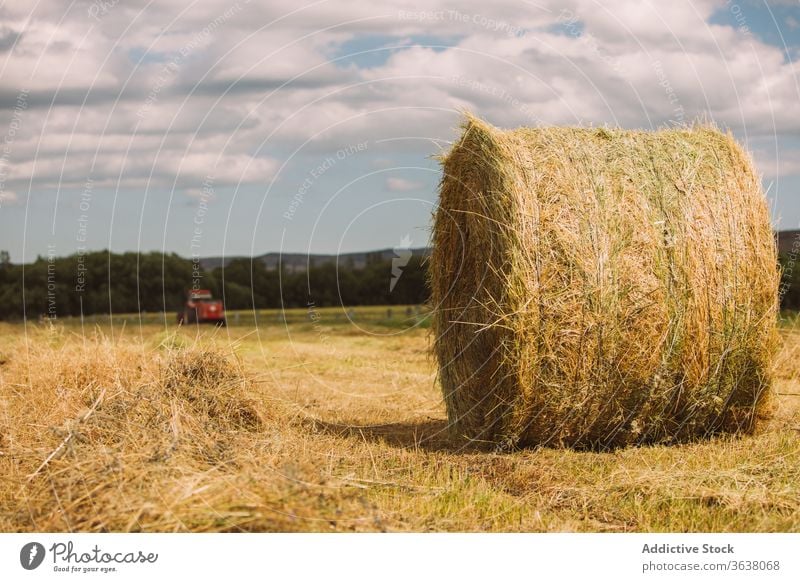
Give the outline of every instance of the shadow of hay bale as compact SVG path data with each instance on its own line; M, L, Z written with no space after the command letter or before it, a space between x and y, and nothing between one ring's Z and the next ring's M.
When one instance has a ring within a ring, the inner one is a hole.
M464 453L465 454L491 450L493 445L489 443L467 442L451 438L446 420L433 420L365 425L357 423L331 422L316 418L303 420L303 427L313 433L321 433L338 437L386 444L393 447L412 450L423 450L431 452L446 452L452 454Z

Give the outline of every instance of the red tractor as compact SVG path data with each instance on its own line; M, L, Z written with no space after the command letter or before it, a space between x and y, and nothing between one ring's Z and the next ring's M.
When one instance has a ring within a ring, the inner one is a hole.
M226 320L224 306L222 301L213 299L210 290L201 290L193 289L188 292L186 302L181 310L177 314L177 320L179 324L210 323L221 326L226 326Z

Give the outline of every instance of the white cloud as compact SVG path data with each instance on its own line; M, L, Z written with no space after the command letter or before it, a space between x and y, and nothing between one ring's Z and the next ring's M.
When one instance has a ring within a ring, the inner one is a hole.
M418 190L423 187L423 183L402 178L394 177L390 177L386 179L386 189L393 192L408 192Z
M792 176L800 176L800 158L796 155L778 152L773 149L770 153L764 150L758 150L754 152L754 158L765 178L782 178Z
M7 190L2 190L0 193L0 206L4 206L19 203L19 198L16 192L11 191Z
M277 162L271 159L255 158L243 155L219 155L215 153L188 153L184 155L176 156L172 153L158 158L157 163L163 175L174 174L176 178L185 183L210 181L216 184L236 185L242 183L258 183L265 184L272 178L277 167Z
M93 1L82 0L69 7L53 0L3 7L4 29L15 40L14 48L1 52L0 133L11 124L13 103L20 89L28 89L28 108L21 113L9 160L7 186L16 191L82 186L91 175L97 187L116 186L170 190L174 185L191 194L212 174L216 185L264 185L273 180L281 164L296 153L331 152L349 144L389 139L394 149L380 156L411 153L421 158L437 151L432 141L454 138L460 109L468 108L499 126L606 123L648 128L706 116L748 138L773 138L780 143L794 143L800 132L800 81L782 51L735 27L709 24L710 15L725 5L721 0L680 0L665 8L653 0L499 2L434 0L421 11L404 1L300 3L288 0L261 3L214 0L189 8L179 0L119 2L91 18ZM757 163L764 174L797 175L794 151L765 150ZM402 44L404 49L374 52L368 68L330 60L347 52ZM386 190L407 193L423 186L400 177L386 179ZM349 158L342 166L363 163L363 174L385 163L366 155ZM563 29L564 9L582 26L582 33ZM281 172L291 174L293 160ZM450 46L407 46L417 43Z

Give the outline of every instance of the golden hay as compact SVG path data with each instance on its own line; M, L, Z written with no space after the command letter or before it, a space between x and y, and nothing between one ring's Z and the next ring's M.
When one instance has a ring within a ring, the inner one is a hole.
M112 341L100 335L77 342L55 329L45 337L36 329L0 373L0 531L34 530L39 531L169 531L238 529L239 522L225 515L228 507L248 496L234 485L239 463L250 463L239 451L268 427L271 420L260 413L258 403L249 396L251 386L236 360L217 348L198 347L146 349L142 344Z
M653 132L578 128L525 128L504 132L470 116L464 124L464 133L444 160L440 202L435 218L430 274L435 349L450 423L455 435L506 446L540 445L591 448L684 441L722 432L752 431L767 399L775 346L778 273L774 242L764 196L751 162L732 137L707 126Z

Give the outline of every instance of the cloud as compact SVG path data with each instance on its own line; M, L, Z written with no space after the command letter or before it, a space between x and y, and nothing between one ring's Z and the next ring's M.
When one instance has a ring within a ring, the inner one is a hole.
M792 176L800 176L800 159L796 151L779 153L776 159L776 154L774 150L770 153L763 150L758 150L754 152L754 158L765 178L782 178Z
M386 189L392 192L407 192L419 190L425 185L420 182L418 182L396 177L390 177L386 179Z
M191 199L200 199L213 198L215 195L213 189L210 184L204 188L188 188L183 191L184 195Z
M4 190L0 192L0 206L5 206L19 203L19 197L14 191Z
M244 155L220 155L213 153L189 153L185 155L176 156L172 154L158 158L157 163L162 175L172 175L182 183L203 183L209 181L216 184L235 185L242 183L265 184L272 178L278 165L275 160L263 158L255 158Z
M647 129L708 117L746 141L764 145L757 166L766 175L795 175L800 132L800 83L783 50L734 25L718 23L713 16L726 5L719 0L678 0L666 10L651 0L541 0L531 3L433 0L422 9L411 9L406 0L301 2L280 0L265 3L210 0L190 9L178 0L117 2L43 0L39 3L4 5L0 41L0 135L15 122L5 185L17 192L81 189L90 177L97 188L148 189L148 204L177 188L191 196L212 175L214 188L248 186L287 195L280 187L307 173L307 157L323 159L352 144L369 143L367 151L342 161L316 185L324 191L339 170L361 176L391 164L414 165L443 150L456 135L461 111L468 109L499 126L607 124ZM394 177L385 180L386 192L428 191L410 178ZM250 201L240 216L258 215L260 200ZM22 89L26 90L26 110L14 112ZM739 2L748 16L756 5Z
M0 53L9 51L18 41L21 36L20 32L6 26L0 26Z

